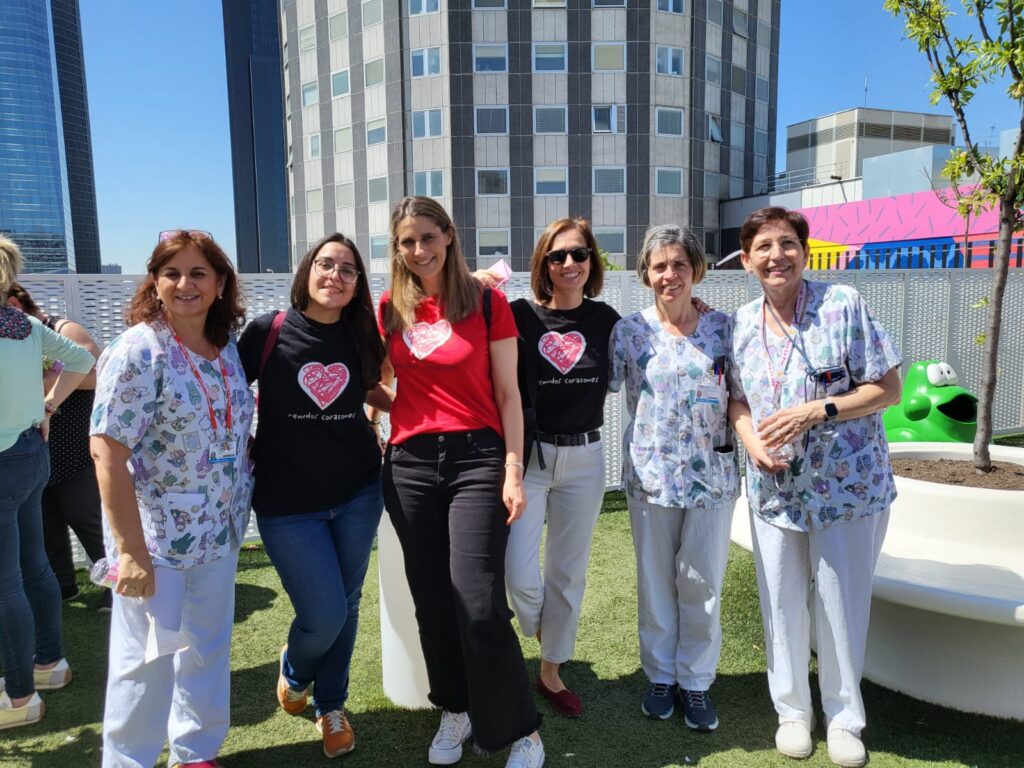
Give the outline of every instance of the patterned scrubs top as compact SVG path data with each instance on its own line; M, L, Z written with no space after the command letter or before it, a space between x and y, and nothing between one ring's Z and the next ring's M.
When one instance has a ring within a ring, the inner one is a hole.
M775 399L763 340L767 340L777 369L785 359L787 340L762 329L763 296L738 309L735 316L730 374L733 397L749 405L754 426L775 410L842 393L859 384L880 380L888 371L901 364L901 356L894 343L870 313L861 295L850 286L804 281L806 307L797 322L798 342L792 349ZM795 454L789 470L774 476L757 468L747 455L746 492L752 510L767 522L782 528L806 532L877 513L889 507L896 495L881 412L855 419L817 425L794 443ZM808 377L809 370L833 366L844 368L845 376L826 384ZM802 345L809 362L799 353L798 344Z
M226 428L225 390L220 363L189 353L213 402L217 433L212 429L207 399L166 322L136 325L117 337L100 357L90 435L106 435L133 450L129 460L147 548L155 564L184 569L224 556L239 546L249 521L253 477L246 449L255 405L233 339L221 352L231 398L231 433ZM108 554L116 555L109 529L104 519Z
M738 498L738 467L733 437L727 421L728 391L725 369L729 353L732 324L730 316L714 311L700 316L694 333L686 337L673 337L663 330L654 306L619 320L611 336L609 389L616 392L625 383L629 422L623 434L623 479L626 491L632 498L648 503L675 508L710 508Z

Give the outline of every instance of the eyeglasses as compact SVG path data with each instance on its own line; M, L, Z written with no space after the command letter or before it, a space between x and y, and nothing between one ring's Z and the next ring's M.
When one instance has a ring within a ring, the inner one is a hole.
M194 230L172 229L159 232L158 242L163 242L183 235L195 239L203 238L208 239L212 239L211 233L203 230Z
M344 264L338 265L331 259L325 257L316 259L313 262L314 269L317 275L321 277L329 277L332 273L336 272L343 283L350 284L355 283L360 273L358 269L348 264Z
M571 256L574 262L578 264L582 264L590 259L592 255L591 249L584 247L576 247L571 249L566 249L552 250L545 255L545 259L550 263L558 265L564 264L567 258Z

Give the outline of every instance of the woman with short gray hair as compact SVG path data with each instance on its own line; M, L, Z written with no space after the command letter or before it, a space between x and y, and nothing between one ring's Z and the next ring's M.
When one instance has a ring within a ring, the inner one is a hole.
M639 634L641 662L649 683L640 709L651 718L666 719L672 715L678 697L689 729L707 732L718 727L718 717L707 691L713 683L721 646L719 611L733 505L738 495L738 472L733 436L727 420L729 393L724 375L732 331L731 317L715 310L701 313L691 300L692 288L706 273L706 257L699 241L689 230L672 224L649 229L636 265L641 281L655 292L655 305L620 320L612 333L610 389L617 392L624 383L630 419L623 436L623 476L637 561Z

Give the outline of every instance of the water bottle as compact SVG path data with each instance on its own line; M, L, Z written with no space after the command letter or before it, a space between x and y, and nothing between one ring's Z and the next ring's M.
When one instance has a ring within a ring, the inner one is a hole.
M95 561L90 570L90 581L98 586L106 588L112 589L116 586L118 578L118 565L116 561L112 562L105 557Z
M795 450L792 443L787 443L768 451L770 457L775 461L781 463L791 463L795 455Z

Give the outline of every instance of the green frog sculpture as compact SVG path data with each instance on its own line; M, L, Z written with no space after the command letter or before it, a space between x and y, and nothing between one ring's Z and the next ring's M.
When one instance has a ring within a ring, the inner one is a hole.
M901 402L885 410L883 420L889 442L973 442L977 426L977 397L959 385L959 377L949 364L936 360L913 362L904 380Z

